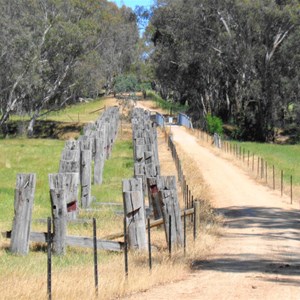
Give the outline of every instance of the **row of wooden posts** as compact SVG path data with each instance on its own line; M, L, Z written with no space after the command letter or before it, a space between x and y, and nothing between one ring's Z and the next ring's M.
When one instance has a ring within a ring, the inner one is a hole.
M261 180L275 191L276 188L280 190L282 197L285 191L290 198L290 203L293 204L293 176L291 175L284 174L284 170L275 168L277 167L273 164L269 164L267 160L253 153L239 145L222 139L218 134L214 134L213 140L213 144L224 152L233 156L244 164L247 164L248 169L254 174L255 174L257 179ZM285 187L284 181L284 177L288 178L289 183ZM199 138L205 139L205 135L199 132Z
M181 184L185 206L183 211L180 211L175 176L160 176L160 169L159 165L156 128L149 124L148 112L143 112L148 122L134 120L133 124L147 124L141 131L138 127L139 133L133 133L133 137L135 164L135 170L141 170L145 173L140 172L136 173L134 178L123 181L123 193L125 217L124 222L124 232L120 236L124 236L124 242L116 242L110 241L109 250L124 251L125 259L125 274L128 275L128 260L127 243L131 249L149 249L149 267L152 268L151 249L151 227L164 224L167 242L170 255L174 246L183 246L185 253L186 245L186 217L192 215L195 240L200 219L199 217L200 209L198 201L194 201L182 170L181 163L171 136L166 134L168 143L178 171L178 178ZM55 250L56 254L64 254L64 243L71 245L83 246L81 237L66 237L66 219L68 208L73 207L72 201L67 202L66 191L75 198L75 191L73 181L78 180L84 182L81 176L67 178L64 174L72 174L77 172L63 172L56 176L49 176L51 191L52 207L55 211L54 218L54 232L52 233L50 218L48 221L48 233L40 233L38 241L48 242L48 282L47 287L48 299L51 299L51 249ZM36 179L35 174L18 174L17 179L15 203L17 208L11 237L12 241L11 248L16 253L27 254L30 240L33 236L30 231L32 204L26 209L22 208L25 202L33 202ZM96 136L93 142L87 142L87 138L83 137L78 140L84 140L82 148L78 146L76 142L66 142L66 146L62 154L62 159L60 163L60 171L67 170L68 165L76 165L75 160L69 159L79 156L73 152L67 152L87 148L95 163L97 150L93 148L96 144L97 134L90 133L86 136ZM93 219L93 238L84 238L84 244L94 248L94 270L96 294L98 294L98 278L97 249L105 249L101 241L96 238L96 221ZM144 198L148 191L149 204L148 217L146 213ZM108 147L103 143L103 148L107 151L112 148L110 143ZM69 218L74 218L73 211L69 211ZM85 132L97 131L89 128ZM109 152L105 152L105 158L109 157ZM150 223L150 217L157 219ZM22 253L20 245L26 248ZM148 233L148 239L146 239L146 229ZM91 143L90 147L84 146ZM64 201L65 205L60 204ZM63 214L65 217L60 219ZM55 226L59 227L58 231Z
M284 170L278 168L273 164L268 163L268 161L254 153L252 153L236 143L231 142L223 139L219 135L215 133L213 137L204 132L200 130L196 135L203 141L205 141L215 145L219 149L228 154L232 155L238 160L247 165L248 169L256 176L256 178L262 181L274 190L279 189L282 197L285 193L289 196L291 205L293 203L294 197L293 175L284 173ZM289 182L285 185L285 181ZM284 181L285 178L289 179Z
M293 175L286 175L289 179L289 183L285 189L284 184L284 171L281 169L276 169L275 165L270 164L263 158L254 154L238 145L225 141L223 144L223 151L230 154L235 156L235 158L247 165L247 167L251 170L254 175L255 172L257 178L263 181L268 185L274 190L277 188L281 191L281 196L283 196L285 190L289 195L291 205L293 202Z
M78 140L67 141L61 155L61 159L59 165L59 172L55 174L49 174L49 181L51 205L53 224L53 250L55 254L64 254L67 243L70 244L81 244L78 238L67 237L67 223L68 219L76 219L79 209L79 185L81 193L81 208L88 208L91 204L92 163L94 160L94 171L93 182L101 185L104 162L109 157L117 134L119 121L119 111L117 107L110 107L101 115L95 123L91 123L84 127L84 135L80 136ZM11 237L11 252L24 255L28 253L29 249L29 241L33 239L43 242L46 238L44 233L31 233L31 225L32 213L36 181L36 174L18 174L17 177L14 206L15 210L15 214L13 222L12 231L6 234L7 237ZM112 248L120 249L120 245L112 245Z
M166 241L169 247L176 247L184 245L184 239L182 219L178 198L176 176L161 176L157 149L157 133L156 128L150 120L150 113L142 109L138 108L134 110L132 119L134 154L135 167L134 178L123 180L123 190L124 210L127 224L128 244L130 249L146 249L147 245L146 232L146 224L147 212L144 199L147 194L149 202L148 216L152 217L157 220L162 218L165 230ZM176 152L177 158L175 161L178 172L178 177L182 185L185 204L185 209L192 208L192 197L185 180L178 155L174 143L171 148L173 157Z

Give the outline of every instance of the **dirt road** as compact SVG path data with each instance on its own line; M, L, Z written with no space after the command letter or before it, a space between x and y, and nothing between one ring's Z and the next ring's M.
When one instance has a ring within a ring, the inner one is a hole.
M256 299L300 299L300 220L299 203L292 206L287 198L281 198L279 194L255 182L245 172L228 161L214 154L210 150L199 145L195 137L186 132L183 128L173 126L172 130L174 141L179 144L185 152L194 158L194 162L201 169L203 176L211 191L213 204L219 214L224 215L225 221L223 234L210 257L204 261L194 261L194 270L187 280L154 288L146 292L133 296L127 299Z

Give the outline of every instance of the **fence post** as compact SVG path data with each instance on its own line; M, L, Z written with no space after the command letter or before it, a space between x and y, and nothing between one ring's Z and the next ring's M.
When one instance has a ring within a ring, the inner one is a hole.
M293 202L293 178L291 174L290 179L290 193L291 205Z
M52 239L51 228L51 219L52 218L48 217L47 222L47 292L48 300L51 300L52 298L52 265L51 248Z
M198 231L200 220L200 209L199 205L200 205L199 201L195 200L197 201L192 202L194 203L194 241L197 237Z
M273 190L275 190L275 169L274 164L272 170L273 168Z
M146 229L145 214L145 209L142 182L142 178L131 178L133 179L123 180L123 192L124 210L125 216L128 220L128 237L129 247L132 249L147 249Z
M168 233L169 231L168 238L169 254L171 258L172 248L172 218L170 214L168 220L169 218L168 226L169 224Z
M97 219L93 218L93 240L94 258L94 272L95 284L95 288L96 296L98 296L98 265L97 248L97 241L96 220Z
M186 254L186 210L184 210L184 257Z
M83 208L87 208L90 207L91 201L91 172L92 154L91 150L82 150L81 153L81 182L81 204Z
M151 272L152 269L152 256L151 241L151 232L150 219L149 217L147 221L148 233L148 244L149 260L149 268Z
M128 242L127 233L127 221L125 216L124 219L124 255L125 271L125 276L128 277L128 244L127 240Z
M66 242L67 220L67 211L66 194L66 190L64 189L66 178L63 174L49 174L49 178L50 194L52 211L53 223L53 250L55 254L60 255L65 254Z
M171 243L176 245L183 246L183 238L182 225L180 212L179 201L178 203L176 184L176 180L175 176L158 176L159 199L163 215L164 224L167 242L171 241L170 240L169 233L169 226L168 222L170 214L172 218L172 238Z
M149 199L149 206L153 208L154 218L156 220L162 218L162 212L160 207L158 194L157 179L156 177L150 177L152 178L147 178L148 195Z
M281 170L281 196L283 196L283 170Z
M28 254L29 250L29 242L31 227L32 210L33 206L34 199L34 195L36 183L36 174L18 174L17 176L15 194L14 208L15 212L13 223L11 236L10 251L17 254L24 255Z

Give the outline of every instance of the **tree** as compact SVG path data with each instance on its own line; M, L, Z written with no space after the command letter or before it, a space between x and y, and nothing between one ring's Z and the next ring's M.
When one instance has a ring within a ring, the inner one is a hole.
M1 15L0 46L1 77L0 84L1 114L0 127L6 123L11 113L25 113L30 115L28 134L32 134L34 124L37 118L53 110L60 109L68 103L77 101L81 97L96 95L103 86L109 88L114 77L128 70L135 56L135 47L138 37L138 32L135 17L132 11L126 8L118 9L116 5L105 0L70 1L56 0L0 0Z
M262 141L274 139L274 129L279 120L282 109L290 102L299 102L299 86L296 82L299 77L299 13L300 7L298 1L279 1L267 0L263 1L233 0L219 1L197 0L158 0L149 27L152 32L152 40L155 46L152 58L155 68L156 77L163 90L169 94L173 94L173 99L182 103L188 102L193 112L197 112L196 117L200 117L209 113L220 116L225 122L232 122L238 126L238 137L246 139L253 139Z

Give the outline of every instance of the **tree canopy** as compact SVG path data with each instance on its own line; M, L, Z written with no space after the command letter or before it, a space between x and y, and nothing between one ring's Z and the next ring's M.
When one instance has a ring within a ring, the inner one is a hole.
M96 95L104 88L108 90L112 88L114 77L128 71L136 57L136 46L139 37L136 17L132 10L124 6L120 9L114 4L104 0L88 0L84 1L72 0L0 0L0 97L0 126L4 125L11 113L29 114L31 119L28 130L32 132L35 120L40 116L52 110L59 109L68 103L78 101L80 97L92 97Z
M183 103L188 102L197 119L209 113L220 117L226 122L230 122L237 126L236 136L243 139L265 141L274 139L275 128L299 113L300 91L300 1L290 0L281 1L269 0L221 0L158 0L147 30L155 46L152 56L156 76L159 87L164 96L171 94L174 100Z

